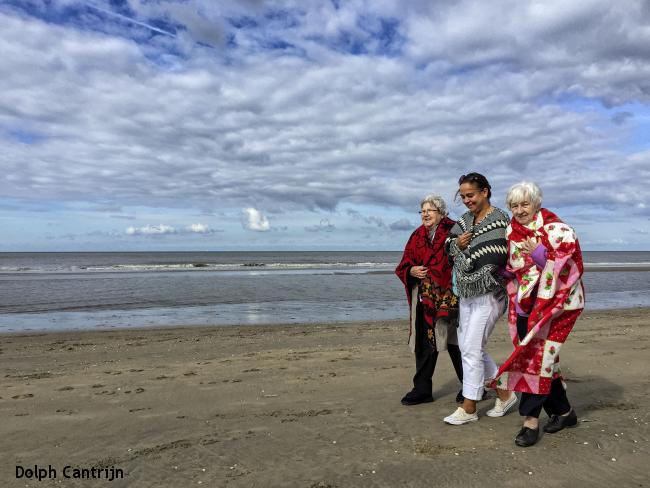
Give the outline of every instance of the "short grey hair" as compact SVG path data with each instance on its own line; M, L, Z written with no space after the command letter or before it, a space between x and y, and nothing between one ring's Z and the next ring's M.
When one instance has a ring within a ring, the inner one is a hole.
M541 207L543 194L542 191L536 183L528 181L522 181L511 186L506 197L506 204L509 209L515 204L525 201L529 201L537 211Z
M443 216L448 216L447 206L444 200L440 195L431 194L426 196L421 200L420 205L421 209L425 203L428 203L436 209L437 209L439 213Z

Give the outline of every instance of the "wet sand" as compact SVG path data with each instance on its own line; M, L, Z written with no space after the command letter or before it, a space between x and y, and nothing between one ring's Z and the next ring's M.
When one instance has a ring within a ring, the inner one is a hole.
M513 444L521 420L516 411L498 420L484 416L493 399L479 403L480 422L448 427L441 419L454 410L458 385L446 353L441 354L434 380L434 403L404 407L398 401L410 387L415 363L406 345L405 321L352 324L332 324L249 327L181 328L150 330L1 335L0 439L0 486L72 486L133 487L230 486L234 487L473 486L538 486L605 487L650 486L648 471L648 423L650 326L647 308L584 313L561 354L571 400L580 418L578 427L542 437L537 445L523 450ZM511 349L504 322L499 322L489 348L497 361L505 359ZM56 469L56 479L16 479L16 466L35 467ZM102 479L64 479L63 467L84 468L101 473ZM111 467L124 471L124 479L107 480Z

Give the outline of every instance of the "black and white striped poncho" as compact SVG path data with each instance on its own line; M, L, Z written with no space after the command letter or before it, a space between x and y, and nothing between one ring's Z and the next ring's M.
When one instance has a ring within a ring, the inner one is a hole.
M446 249L453 263L455 278L456 290L459 297L468 298L494 292L504 292L504 285L502 280L497 274L499 268L505 267L508 254L506 236L506 229L510 222L508 215L501 209L495 207L479 223L473 225L474 215L469 211L462 215L451 230L445 242ZM457 246L456 239L459 235L468 231L473 233L472 238L468 247L462 250Z

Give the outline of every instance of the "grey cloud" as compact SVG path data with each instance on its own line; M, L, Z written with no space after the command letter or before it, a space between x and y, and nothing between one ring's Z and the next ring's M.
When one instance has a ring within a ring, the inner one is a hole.
M321 219L318 225L308 226L304 228L307 232L324 232L328 233L332 232L336 229L335 225L331 224L328 219Z
M611 119L614 124L619 125L623 125L626 121L634 116L632 113L625 111L623 112L618 112L613 115L612 115Z
M408 220L409 219L403 218L391 223L389 226L390 229L394 231L404 231L416 229L414 228L417 227Z
M387 227L385 223L381 217L376 216L372 215L368 216L363 215L359 212L353 209L348 209L347 213L353 220L362 221L367 225L374 226L385 229Z

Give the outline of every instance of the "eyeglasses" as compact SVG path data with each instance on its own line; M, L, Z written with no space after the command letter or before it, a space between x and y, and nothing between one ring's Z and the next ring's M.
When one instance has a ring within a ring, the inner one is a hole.
M436 209L427 209L425 210L421 210L417 213L422 214L427 214L440 212Z

